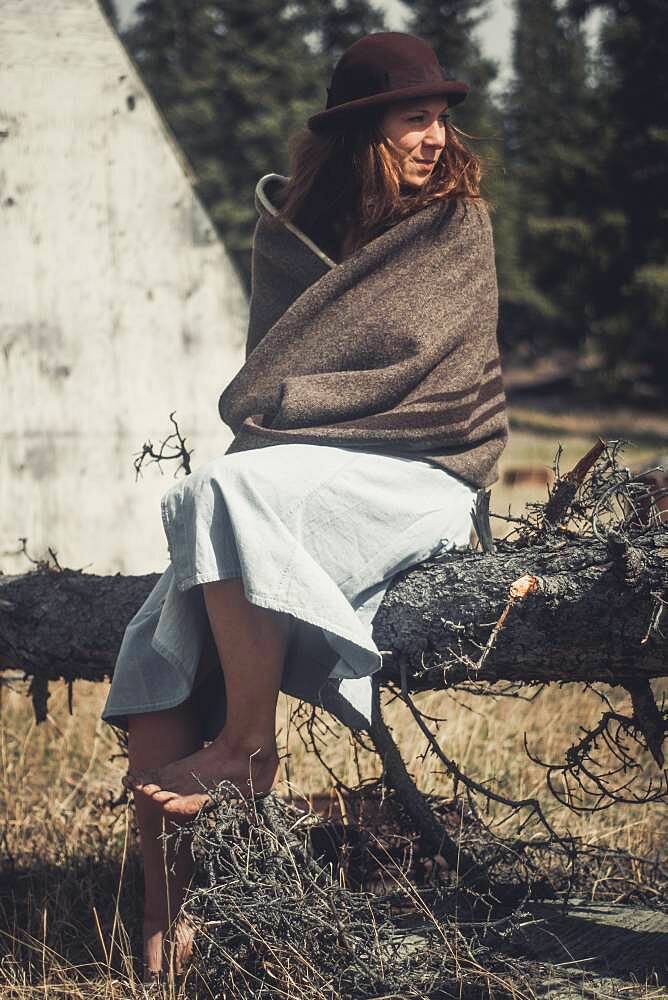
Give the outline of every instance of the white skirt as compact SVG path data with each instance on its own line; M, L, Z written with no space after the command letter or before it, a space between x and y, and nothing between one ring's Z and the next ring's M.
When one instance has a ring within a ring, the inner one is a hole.
M222 456L175 483L161 500L171 564L126 629L102 718L125 729L128 715L172 708L191 697L200 710L205 740L215 738L225 721L223 671L214 672L203 685L195 684L200 658L211 636L200 584L240 577L248 601L292 616L282 687L284 692L328 709L353 728L364 729L371 719L371 675L381 667L381 655L372 638L372 620L395 573L469 541L475 488L427 461L323 445L286 444Z

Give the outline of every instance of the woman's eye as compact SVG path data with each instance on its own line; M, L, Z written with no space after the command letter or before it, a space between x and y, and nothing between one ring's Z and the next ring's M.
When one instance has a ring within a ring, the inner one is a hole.
M424 124L425 120L423 116L419 115L417 116L412 116L407 119L408 122L413 123L420 124ZM439 121L446 122L448 121L450 117L449 113L444 113L441 115L439 115Z

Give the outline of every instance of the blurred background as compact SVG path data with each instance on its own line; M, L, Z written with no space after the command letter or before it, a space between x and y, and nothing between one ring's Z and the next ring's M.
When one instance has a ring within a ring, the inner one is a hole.
M629 438L628 463L637 469L664 457L667 437L668 326L668 10L664 0L412 0L143 0L1 0L0 201L4 287L0 324L3 389L0 405L0 570L24 571L23 537L33 559L55 549L62 564L129 573L161 569L167 560L157 505L171 471L150 470L136 483L132 461L146 439L157 443L170 433L173 410L197 464L223 451L230 439L216 412L217 395L242 361L256 180L266 172L289 172L288 142L310 114L324 105L331 68L342 51L363 33L386 29L411 31L430 41L451 74L470 82L471 94L454 112L454 122L485 161L485 193L493 209L501 304L500 335L514 432L491 503L498 511L544 496L557 446L565 445L564 463L571 466L598 436Z

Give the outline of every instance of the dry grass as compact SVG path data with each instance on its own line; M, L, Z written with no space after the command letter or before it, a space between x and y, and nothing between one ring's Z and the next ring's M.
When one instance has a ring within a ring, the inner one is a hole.
M98 721L107 688L81 683L75 690L74 715L68 715L66 687L53 690L48 722L36 728L24 685L3 689L0 719L1 789L3 812L0 894L0 997L4 1000L36 998L124 998L144 995L133 976L132 956L139 954L141 877L136 836L128 808L109 809L108 799L119 794L123 762L113 757L118 752L112 731ZM639 854L666 853L666 808L658 806L614 807L593 817L576 817L548 799L542 771L525 757L522 744L525 731L533 749L544 758L558 759L577 734L578 727L598 719L601 703L576 687L543 692L534 702L429 694L420 700L426 710L448 718L441 731L448 754L475 778L494 782L494 787L519 796L540 795L554 824L588 840L623 848ZM307 794L329 788L328 773L306 752L289 720L289 701L283 698L279 710L280 737L286 748L283 776L294 790ZM387 714L406 758L425 790L450 794L450 783L417 758L425 746L400 706L392 705ZM377 760L362 756L356 763L343 728L335 726L328 738L327 759L343 779L355 784L359 776L377 773ZM504 467L551 465L557 435L546 438L518 430L504 459ZM569 439L563 467L569 468L591 445L591 436ZM500 484L496 489L492 507L502 511L518 503L518 493ZM532 493L523 488L523 498L543 499L546 487L537 485ZM653 448L636 449L633 462L652 456Z
M431 693L416 697L416 702L427 715L446 717L446 723L440 727L440 739L449 757L455 760L467 774L504 795L516 798L539 797L550 820L558 829L597 844L616 847L644 855L668 849L668 807L659 805L614 807L593 816L573 814L550 796L545 785L545 770L528 759L524 750L524 734L533 753L548 761L560 761L569 745L578 737L579 726L593 725L601 716L601 702L593 694L573 685L559 690L545 690L532 701L483 698L465 694ZM452 783L436 767L433 758L422 760L425 742L405 708L397 702L386 709L386 717L420 787L427 792L448 796L452 794ZM328 741L326 760L346 784L357 784L359 763L362 778L379 774L377 757L367 754L353 755L348 735L342 727L334 726ZM288 761L291 785L303 793L326 786L327 774L299 742L288 740L291 753ZM490 807L490 814L503 821L507 810ZM500 832L511 835L513 826L507 822L500 825ZM290 714L285 700L282 706L284 727Z
M25 692L5 690L0 730L4 816L2 879L0 897L0 994L3 1000L25 1000L29 997L117 998L143 995L132 981L132 956L139 953L141 878L136 837L129 811L123 805L112 812L105 803L119 792L123 761L111 759L117 750L112 733L97 719L106 693L101 687L81 682L75 692L74 716L69 717L64 685L51 695L49 722L36 728ZM571 741L577 726L594 720L600 706L574 688L543 693L534 703L429 694L422 702L449 718L443 733L450 754L479 778L494 779L496 787L518 794L540 794L555 822L588 839L629 849L634 853L666 853L666 807L618 807L582 820L549 803L541 771L526 759L521 745L524 731L537 751L553 758ZM330 780L311 755L306 754L294 730L287 732L288 699L282 699L279 717L282 740L288 735L288 767L291 787L306 793L326 790ZM424 747L398 706L391 706L388 713L406 756L426 789L449 794L450 785L414 758ZM334 728L327 760L353 783L357 779L347 735L339 726ZM361 758L362 773L375 774L376 761Z

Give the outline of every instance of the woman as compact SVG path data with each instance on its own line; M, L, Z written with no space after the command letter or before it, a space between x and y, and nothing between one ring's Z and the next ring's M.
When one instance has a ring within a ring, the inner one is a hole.
M474 492L496 480L496 463L508 436L496 334L496 288L490 223L479 197L480 165L447 122L447 108L465 98L467 85L446 77L428 45L408 34L381 33L363 37L345 53L335 68L326 109L312 117L297 149L291 179L268 174L257 186L258 223L253 246L253 282L246 363L220 397L220 414L236 434L228 453L175 484L163 498L163 517L172 564L127 629L103 718L129 729L128 787L134 790L145 868L145 964L149 978L162 968L163 940L192 870L186 850L165 862L160 835L165 817L178 823L209 802L206 789L228 779L244 794L264 794L273 787L278 767L274 719L279 689L327 707L354 728L368 726L372 712L370 676L381 664L370 626L387 587L396 572L468 540ZM188 953L187 932L181 927L180 957ZM164 869L174 863L167 886Z

